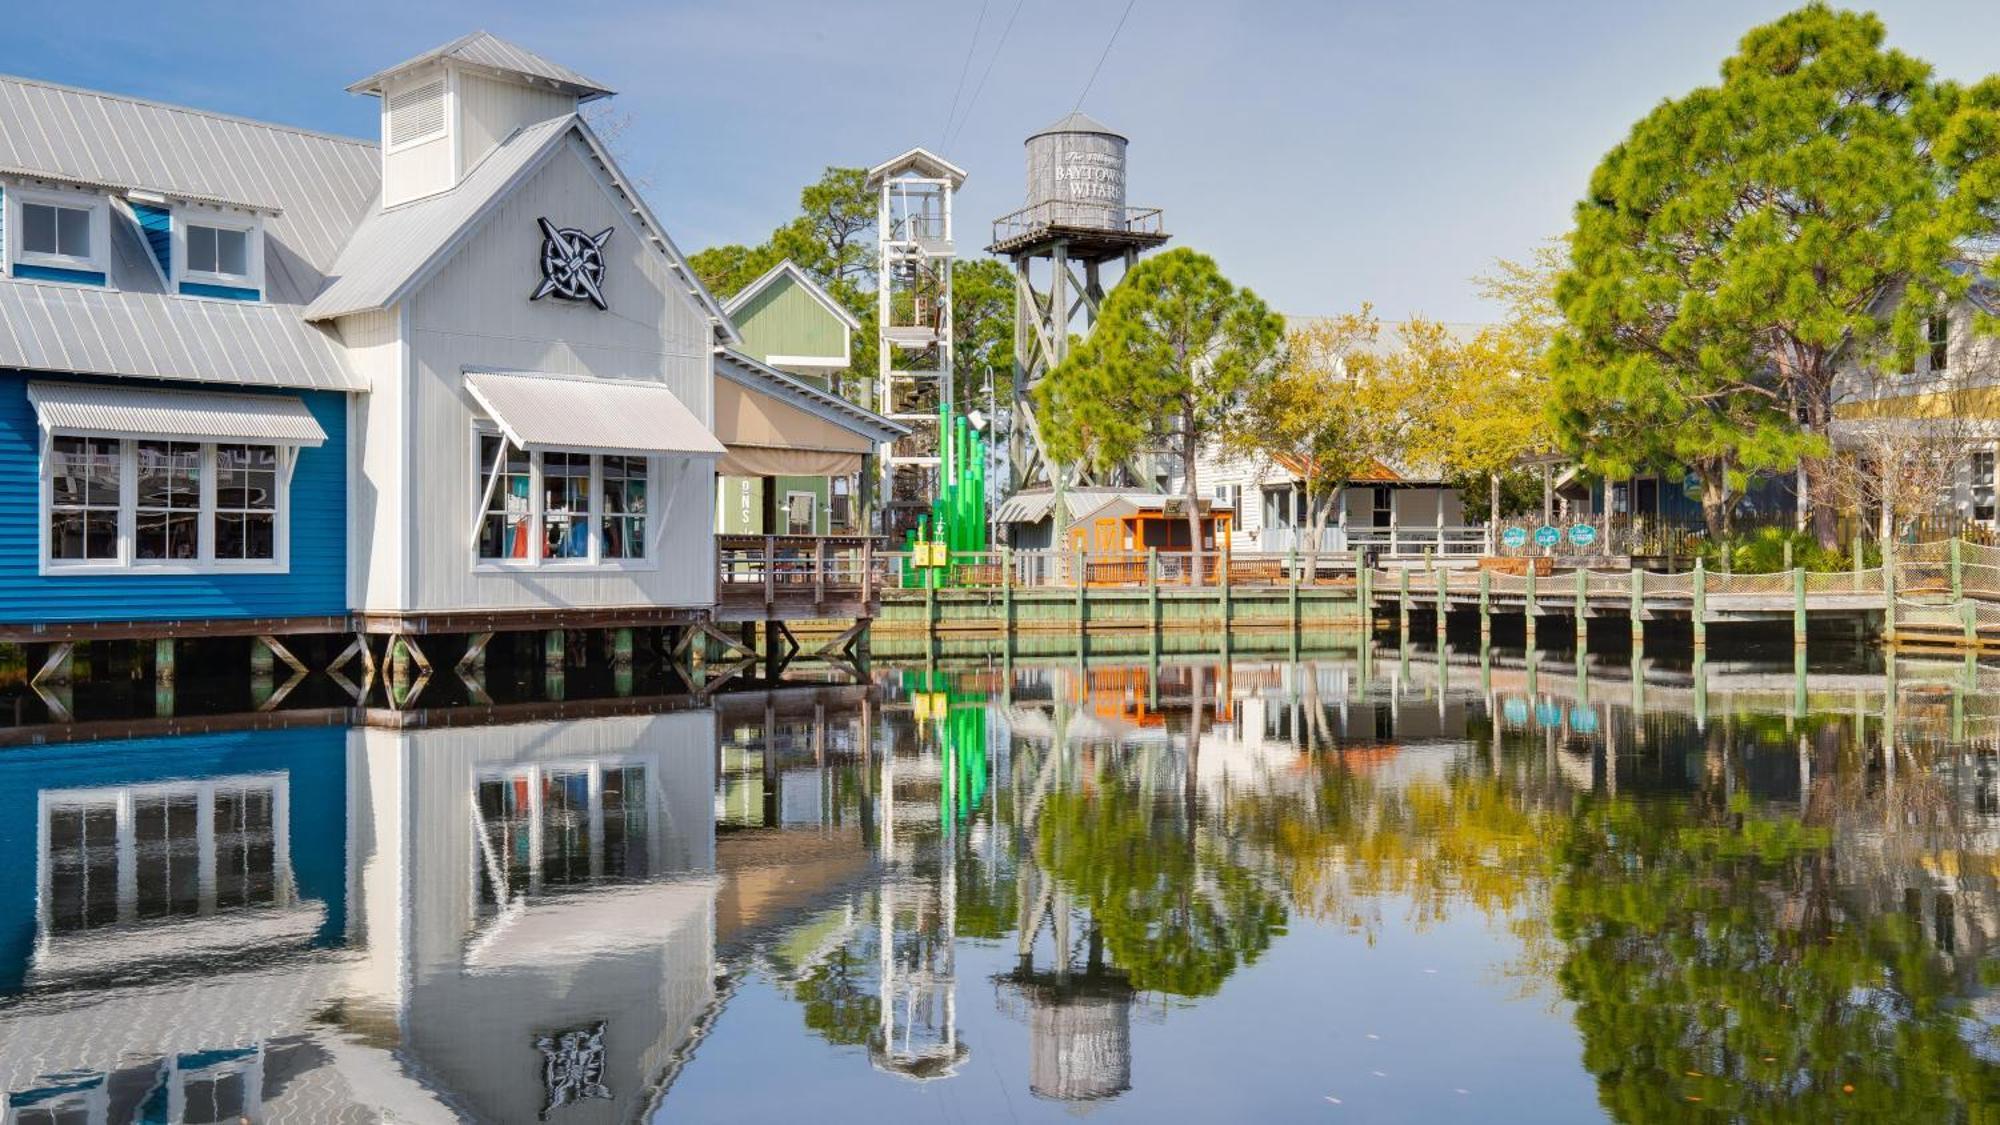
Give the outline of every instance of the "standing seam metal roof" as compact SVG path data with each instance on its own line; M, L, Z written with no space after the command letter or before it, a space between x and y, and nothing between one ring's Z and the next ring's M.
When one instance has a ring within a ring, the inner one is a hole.
M613 94L612 90L569 68L553 62L533 52L481 30L469 34L364 78L346 88L352 93L378 92L387 81L403 72L430 62L446 59L532 77L563 86L580 95L582 100Z
M0 368L131 376L199 382L354 391L368 387L327 332L300 319L299 309L315 292L379 190L380 152L373 143L34 80L0 76L0 165L9 175L118 192L142 190L192 202L265 211L265 301L236 302L169 295L129 213L115 205L111 214L110 285L99 288L0 278Z

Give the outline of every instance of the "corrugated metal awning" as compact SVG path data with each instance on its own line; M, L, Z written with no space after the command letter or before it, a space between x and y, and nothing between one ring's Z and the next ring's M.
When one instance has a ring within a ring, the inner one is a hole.
M528 450L572 450L594 452L721 457L724 446L667 386L609 379L587 379L539 374L470 372L465 381L474 398L515 445Z
M229 394L131 387L113 384L28 383L27 394L44 429L83 435L237 442L318 447L327 437L302 400L294 396Z

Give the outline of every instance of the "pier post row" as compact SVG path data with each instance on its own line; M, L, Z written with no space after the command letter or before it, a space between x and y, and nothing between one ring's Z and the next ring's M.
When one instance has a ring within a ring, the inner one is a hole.
M436 655L480 665L493 632L635 629L650 654L682 650L717 614L717 471L820 482L799 487L825 512L825 484L905 429L786 370L776 344L754 346L702 282L580 110L612 91L576 71L485 33L474 33L359 80L348 92L380 100L380 136L360 140L23 78L0 78L0 472L18 503L0 515L0 641L29 646L30 674L62 678L74 643L134 640L170 681L177 640L245 636L261 660L307 650L356 669L406 657L426 671ZM731 620L768 620L835 604L846 616L871 616L855 565L828 576L860 543L792 552L820 569L778 596L734 599ZM735 573L757 570L760 595L777 554L765 523ZM629 662L634 639L618 631L606 645Z

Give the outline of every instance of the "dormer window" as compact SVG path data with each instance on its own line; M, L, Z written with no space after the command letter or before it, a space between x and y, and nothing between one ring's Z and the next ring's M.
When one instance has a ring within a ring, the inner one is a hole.
M22 248L24 254L86 262L92 258L90 233L91 209L84 207L72 207L49 203L23 203Z
M261 226L254 216L182 208L175 212L174 235L176 244L177 290L184 295L237 300L258 300L263 294Z
M63 281L104 286L108 242L108 206L104 199L79 193L10 187L5 193L7 212L4 220L12 275L19 279Z

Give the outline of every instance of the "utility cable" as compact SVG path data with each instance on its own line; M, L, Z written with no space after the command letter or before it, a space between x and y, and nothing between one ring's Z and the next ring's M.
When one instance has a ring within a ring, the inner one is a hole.
M1118 22L1115 26L1097 62L1077 99L1072 112L1078 112L1087 96L1135 4L1137 0L1129 0Z

